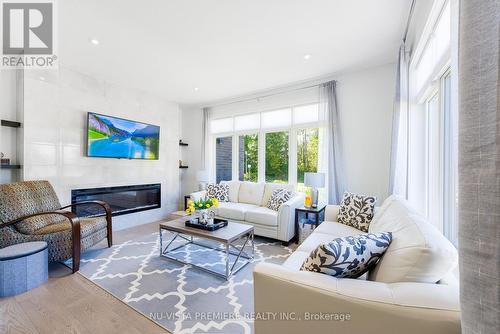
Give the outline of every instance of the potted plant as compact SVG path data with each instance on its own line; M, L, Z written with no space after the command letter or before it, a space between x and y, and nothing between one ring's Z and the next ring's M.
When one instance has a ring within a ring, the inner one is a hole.
M213 209L214 208L218 207L219 203L216 198L202 198L196 201L190 200L187 202L188 206L185 213L191 214L191 221L194 222L197 218L200 224L207 225L213 224L215 213Z

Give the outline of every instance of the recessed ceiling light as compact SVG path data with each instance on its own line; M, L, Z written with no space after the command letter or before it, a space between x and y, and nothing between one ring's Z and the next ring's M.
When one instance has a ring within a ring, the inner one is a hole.
M311 57L311 55L309 54L305 54L303 57L304 60L309 60Z
M88 41L94 45L98 45L99 44L99 40L95 39L91 39Z
M198 86L197 88L196 86L194 89L195 92L199 90Z

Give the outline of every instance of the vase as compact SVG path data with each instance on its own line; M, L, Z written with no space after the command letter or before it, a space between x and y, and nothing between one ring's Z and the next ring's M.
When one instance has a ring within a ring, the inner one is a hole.
M205 225L209 225L213 224L215 215L215 213L213 210L209 209L204 209L198 211L197 210L199 223Z

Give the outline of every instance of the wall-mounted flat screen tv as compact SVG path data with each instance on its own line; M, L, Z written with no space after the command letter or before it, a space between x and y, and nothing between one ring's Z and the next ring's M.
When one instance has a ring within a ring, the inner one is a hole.
M159 156L160 127L153 125L120 118L89 112L87 118L87 156L92 157L122 158L131 159L138 159L157 160Z

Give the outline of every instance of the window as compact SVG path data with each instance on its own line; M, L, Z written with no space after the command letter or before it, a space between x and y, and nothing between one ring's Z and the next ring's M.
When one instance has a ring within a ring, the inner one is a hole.
M234 119L234 125L235 131L250 130L259 129L260 127L260 115L259 113L256 113L252 114L244 115L240 116L236 116Z
M227 181L232 179L232 135L227 137L221 137L216 139L216 182L218 183L221 181Z
M302 103L295 106L284 106L277 109L251 113L239 114L231 117L219 118L210 121L210 132L212 140L216 140L216 149L211 151L210 160L212 164L211 169L215 171L215 181L236 179L242 181L288 183L296 185L299 191L307 191L303 185L305 172L312 172L325 171L326 166L327 142L326 121L314 96L309 103ZM223 113L227 113L227 109L223 109Z
M421 43L423 46L418 54L419 54L413 78L413 86L414 97L425 93L426 88L428 88L430 82L436 77L439 70L443 68L444 64L450 57L451 31L451 16L450 3L448 2L441 12L435 23L431 33L426 39L425 43Z
M281 132L273 132L265 134L265 181L273 183L288 183L288 176L289 156L288 152L289 144L289 133L283 131Z
M258 134L252 134L250 135L243 135L239 136L239 148L238 157L239 161L238 165L239 175L239 181L247 181L258 182Z
M210 123L210 130L212 134L231 132L233 131L233 118L231 117L229 118L225 118L213 120Z
M427 162L426 167L427 201L426 205L427 217L432 224L442 232L443 231L442 208L442 189L440 181L441 163L441 142L440 137L441 133L441 111L439 107L439 96L437 92L426 101L427 147Z
M427 216L428 220L441 231L452 243L457 244L457 221L456 217L457 201L457 191L456 187L457 173L457 153L458 149L457 136L457 101L456 90L451 89L452 75L456 74L451 52L457 52L451 47L452 33L452 26L457 27L458 17L456 13L452 13L449 0L441 3L435 2L428 19L428 23L424 28L424 33L415 50L410 67L410 84L411 108L409 122L410 143L408 164L409 162L408 198L412 205L421 213Z
M299 129L297 132L297 187L299 191L305 191L304 182L304 172L317 172L318 168L319 128L308 128L306 129Z
M262 113L262 120L261 127L265 129L287 127L291 127L291 109L283 109L281 110L271 111Z
M293 123L296 124L312 123L320 121L319 120L319 108L318 104L310 104L312 105L307 105L295 107L293 111Z

